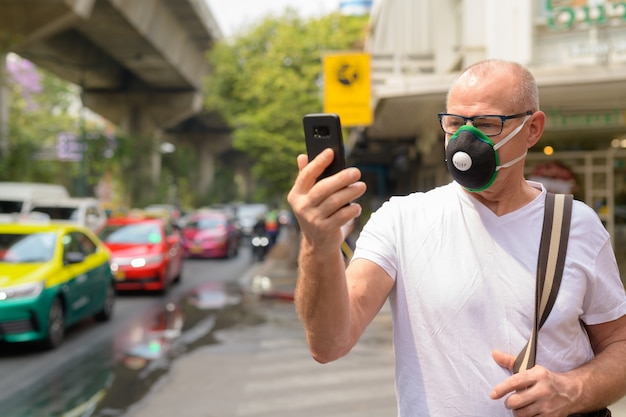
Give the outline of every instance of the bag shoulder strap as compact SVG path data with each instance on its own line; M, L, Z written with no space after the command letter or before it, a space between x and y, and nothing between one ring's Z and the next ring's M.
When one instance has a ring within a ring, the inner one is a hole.
M567 248L573 201L573 195L547 193L546 197L544 218L537 267L537 279L535 295L535 309L533 326L529 340L518 356L514 364L514 373L520 372L532 368L535 364L538 332L545 322L556 300L563 273Z

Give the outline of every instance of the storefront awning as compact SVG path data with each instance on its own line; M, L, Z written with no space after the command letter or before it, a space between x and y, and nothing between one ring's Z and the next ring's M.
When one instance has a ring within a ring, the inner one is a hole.
M609 134L626 134L626 68L590 68L552 69L533 69L540 91L540 105L542 110L548 114L549 121L544 137L556 139L588 135L599 130ZM441 75L426 74L410 78L390 79L384 84L374 88L375 106L374 123L366 129L366 134L369 139L380 140L391 140L417 138L439 132L437 113L445 110L445 95L456 74Z

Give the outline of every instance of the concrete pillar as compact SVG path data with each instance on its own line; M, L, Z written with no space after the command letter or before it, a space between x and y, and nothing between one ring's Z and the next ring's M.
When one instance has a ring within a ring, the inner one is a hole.
M162 155L160 149L161 144L163 135L161 130L156 129L151 136L151 164L151 181L154 188L158 187L161 175L162 161Z
M230 134L206 134L202 135L185 135L184 139L188 141L192 139L199 158L199 167L198 178L196 184L196 191L201 195L207 194L211 189L214 183L216 161L219 154L230 148L232 139Z
M123 181L125 187L129 188L130 193L134 206L140 206L152 201L156 198L157 192L156 185L158 182L158 176L160 172L160 155L158 152L158 146L155 147L155 136L159 136L157 127L149 113L144 110L141 105L131 105L129 103L125 117L120 121L119 125L135 142L133 148L137 150L132 156L135 166L133 166L128 179ZM158 168L154 167L158 164Z
M205 146L205 142L196 142L196 148L199 161L198 174L197 182L195 184L196 189L194 190L201 195L206 195L211 189L214 183L216 159L216 156L210 148L211 147Z

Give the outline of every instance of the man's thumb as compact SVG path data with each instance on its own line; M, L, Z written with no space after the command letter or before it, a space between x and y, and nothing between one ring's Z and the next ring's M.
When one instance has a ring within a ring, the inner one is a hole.
M495 349L492 353L492 357L497 364L510 370L513 371L513 368L516 357L512 355L504 353Z

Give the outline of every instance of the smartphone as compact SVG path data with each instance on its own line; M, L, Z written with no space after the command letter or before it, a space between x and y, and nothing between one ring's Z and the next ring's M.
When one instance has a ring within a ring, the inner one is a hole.
M318 181L340 171L346 167L345 156L342 133L340 118L337 114L329 113L317 113L315 114L308 114L304 116L303 120L306 148L309 161L311 161L326 148L332 148L334 151L334 159L331 163L317 179Z

